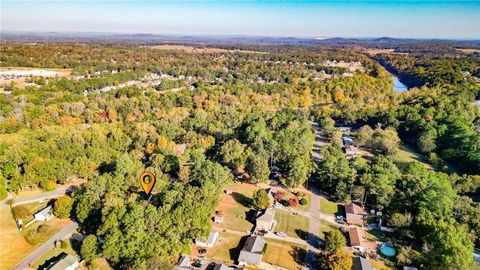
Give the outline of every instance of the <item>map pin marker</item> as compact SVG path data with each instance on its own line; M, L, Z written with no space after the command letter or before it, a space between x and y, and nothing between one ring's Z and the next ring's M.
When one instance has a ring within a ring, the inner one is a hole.
M156 179L153 173L149 172L144 172L140 177L140 182L143 188L143 189L147 195L147 197L150 196L152 190L156 181Z

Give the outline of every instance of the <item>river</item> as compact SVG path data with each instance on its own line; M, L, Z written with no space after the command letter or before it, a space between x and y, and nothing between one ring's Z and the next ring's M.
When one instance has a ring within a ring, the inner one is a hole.
M408 90L408 87L401 82L400 81L397 76L396 76L392 74L394 86L393 84L393 90L397 92L404 92Z

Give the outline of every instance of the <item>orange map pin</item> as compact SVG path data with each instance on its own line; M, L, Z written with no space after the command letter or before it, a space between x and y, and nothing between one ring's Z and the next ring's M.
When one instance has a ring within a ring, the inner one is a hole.
M149 196L153 188L156 181L156 179L153 173L149 172L144 172L140 177L140 182L144 190L147 195L147 197Z

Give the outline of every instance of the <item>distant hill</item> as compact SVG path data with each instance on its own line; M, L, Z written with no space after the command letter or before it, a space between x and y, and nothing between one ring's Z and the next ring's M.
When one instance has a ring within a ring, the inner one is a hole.
M9 42L14 43L86 43L123 43L143 45L162 44L173 44L171 43L184 44L219 45L291 45L375 45L389 44L394 45L431 42L444 42L475 46L480 46L480 40L462 40L428 39L408 39L387 37L373 38L313 38L285 37L249 36L207 35L202 36L147 34L141 33L135 34L83 32L1 32L1 43Z

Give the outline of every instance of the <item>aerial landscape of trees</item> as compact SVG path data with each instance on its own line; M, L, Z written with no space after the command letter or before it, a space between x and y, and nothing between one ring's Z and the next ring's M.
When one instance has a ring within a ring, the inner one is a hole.
M258 47L256 53L229 52L193 53L167 50L141 49L134 45L8 44L2 47L0 65L68 69L73 77L51 78L36 86L8 86L9 94L0 94L0 199L5 199L8 193L37 188L48 190L77 179L88 180L70 195L59 198L54 205L55 215L77 219L86 238L81 244L81 255L89 262L101 256L113 266L124 269L151 269L151 265L170 264L182 253L187 253L194 238L209 235L210 220L227 185L240 180L256 184L266 183L274 172L281 175L279 183L290 189L310 183L338 202L356 202L368 208L381 211L395 231L395 239L402 248L396 258L398 264L422 265L429 269L466 269L475 265L471 255L475 246L480 248L480 132L480 106L473 103L480 98L480 87L470 76L479 76L479 58L468 55L453 56L442 51L422 54L413 53L368 55L361 50L341 46L293 47ZM346 245L344 235L335 232L328 235L324 257L330 264L325 269L342 269L350 255L338 248ZM370 156L346 158L340 126L354 127L355 146L369 152ZM95 90L135 80L148 81L152 73L164 78L159 87L124 86L100 93ZM143 171L152 171L157 179L150 201L144 199L138 179ZM320 161L315 162L311 154L316 138L311 121L319 123L321 134L329 143L319 150ZM397 155L406 146L417 151L431 167L419 162L399 160ZM393 93L391 71L407 85L414 88L404 93ZM260 210L269 204L267 193L262 189L254 195L252 204ZM325 65L326 60L360 63L362 68L352 71L347 67Z

